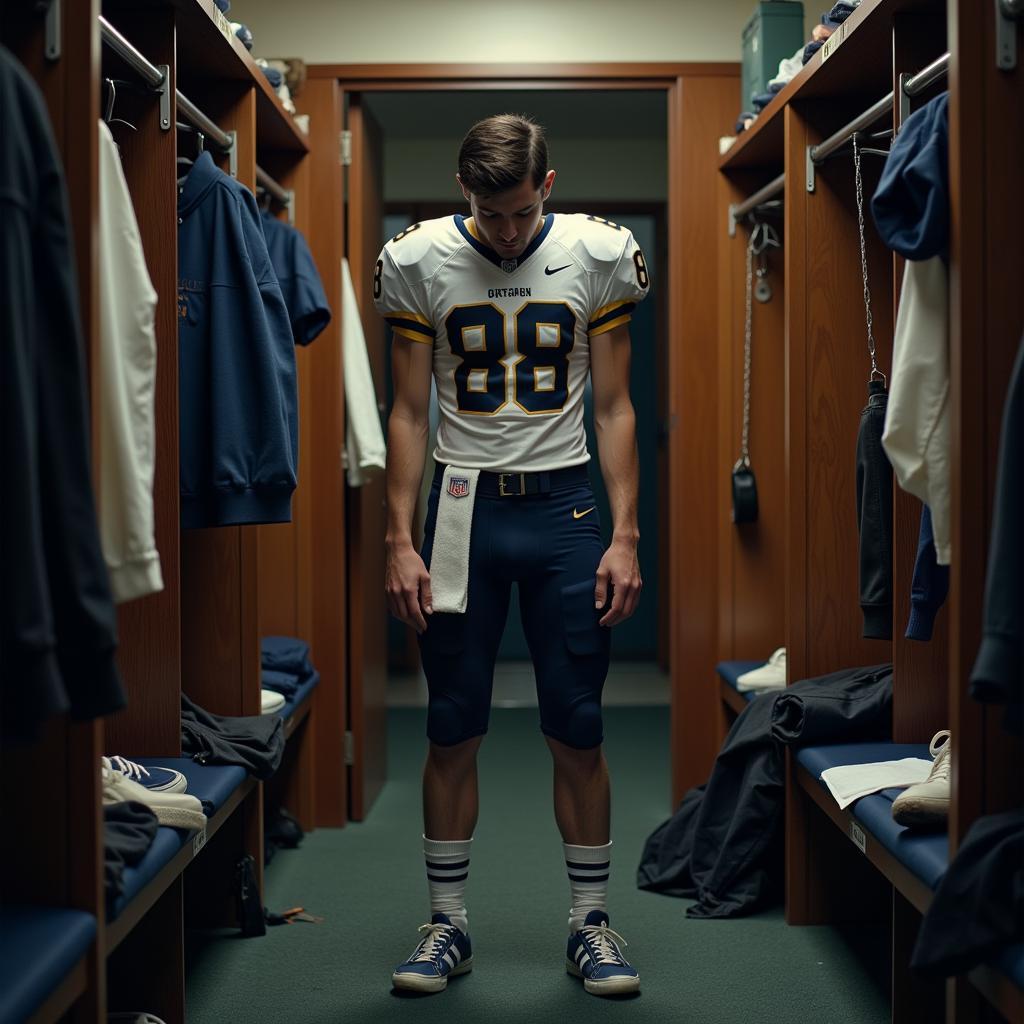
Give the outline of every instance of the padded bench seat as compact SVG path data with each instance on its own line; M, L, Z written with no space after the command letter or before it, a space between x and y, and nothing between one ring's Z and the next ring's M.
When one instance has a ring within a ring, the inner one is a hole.
M763 661L723 661L716 666L716 671L723 681L733 688L749 701L763 691L748 691L744 692L738 690L737 681L739 677L749 671L762 667L766 663Z
M131 759L146 767L160 766L179 771L184 775L187 781L186 792L199 798L204 804L208 816L220 809L233 793L245 780L247 774L245 769L237 765L200 765L189 757L175 758L147 757Z
M38 1011L86 953L95 937L97 925L95 917L83 911L37 907L5 906L0 912L0 1023L5 1024L20 1024Z
M846 809L886 849L905 867L932 890L936 889L949 864L949 842L946 833L909 829L896 823L891 814L892 803L902 790L890 789L858 799ZM820 776L824 770L841 765L862 764L913 757L930 760L927 744L901 744L876 742L800 748L795 752L796 760L825 788Z
M246 779L246 770L237 765L200 765L190 758L154 757L131 759L145 767L160 766L179 771L187 778L187 792L202 800L208 816L215 814ZM162 826L158 830L153 843L141 861L136 865L125 869L123 879L123 891L108 917L108 921L116 920L125 908L159 873L178 853L194 833Z

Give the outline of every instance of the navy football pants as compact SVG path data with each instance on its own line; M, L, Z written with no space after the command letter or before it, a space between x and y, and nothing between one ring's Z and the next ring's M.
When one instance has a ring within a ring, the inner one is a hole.
M471 541L467 609L465 614L432 614L419 641L429 692L427 734L438 745L454 745L487 732L495 661L507 617L512 583L518 583L522 623L535 670L541 727L544 734L578 750L597 747L603 740L600 699L609 664L610 630L597 624L604 611L595 608L596 571L604 551L596 503L589 481L534 495L501 497L476 494ZM428 507L422 556L429 570L443 468L435 474Z

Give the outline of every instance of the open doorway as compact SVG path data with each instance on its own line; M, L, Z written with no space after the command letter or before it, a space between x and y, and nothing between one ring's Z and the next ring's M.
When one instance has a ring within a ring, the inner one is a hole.
M636 414L641 473L639 517L644 594L636 615L612 630L612 666L605 692L605 703L669 704L667 588L661 576L667 561L665 417L667 257L667 101L664 89L621 91L367 91L358 97L364 133L379 137L381 218L379 244L414 223L463 211L465 205L453 177L460 136L477 120L497 112L528 113L546 128L551 161L559 176L545 210L556 213L586 212L629 227L647 256L653 283L650 297L635 310L631 327L633 350L631 389ZM532 670L514 591L495 677L494 706L529 706L536 703ZM388 704L392 706L424 705L427 696L414 636L403 624L389 619L387 627ZM610 512L597 458L588 387L585 399L588 448L592 456L591 475L606 534L610 537ZM385 407L391 407L389 337L380 366Z

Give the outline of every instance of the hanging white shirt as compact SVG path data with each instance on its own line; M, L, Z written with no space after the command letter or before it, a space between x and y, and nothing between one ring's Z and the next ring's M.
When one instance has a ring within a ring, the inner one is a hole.
M882 442L900 486L931 507L937 565L951 564L951 421L948 292L948 271L940 256L922 261L906 261L894 339L892 378Z
M342 314L343 366L346 408L346 439L347 483L354 487L361 486L385 467L386 448L364 334L348 261L342 259Z
M117 148L105 122L99 121L99 207L100 419L99 514L102 549L109 573L113 598L120 603L164 589L154 530L153 486L155 458L155 422L156 342L154 321L157 297L146 267L138 226Z

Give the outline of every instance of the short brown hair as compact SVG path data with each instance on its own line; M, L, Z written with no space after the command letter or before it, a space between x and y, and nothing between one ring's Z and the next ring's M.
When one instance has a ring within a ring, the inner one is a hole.
M475 195L492 196L519 185L525 179L530 178L535 188L540 188L548 171L548 153L544 129L527 115L501 114L477 122L467 133L460 146L458 167L460 179L467 190Z

